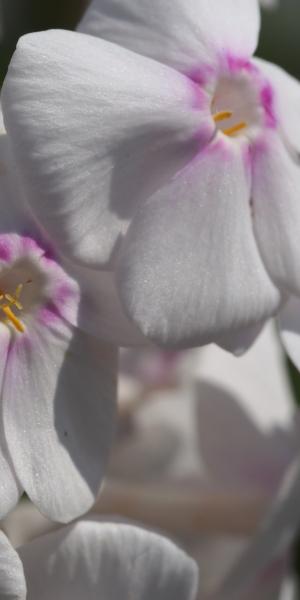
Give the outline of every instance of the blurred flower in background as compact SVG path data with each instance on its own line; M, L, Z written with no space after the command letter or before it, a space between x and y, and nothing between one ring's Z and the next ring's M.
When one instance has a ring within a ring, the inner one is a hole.
M267 327L253 347L244 357L237 359L213 346L177 355L175 363L166 363L164 354L156 355L161 358L161 371L157 370L157 391L153 378L141 371L142 354L136 355L137 370L134 378L132 351L130 361L127 356L123 362L127 368L120 382L120 417L125 420L112 456L109 481L97 506L103 512L111 511L160 529L180 540L199 563L201 572L200 585L200 599L215 597L223 600L223 586L233 569L237 569L250 541L257 544L260 537L260 530L289 468L300 449L300 429L286 372L284 357L272 327ZM291 573L291 557L289 544L274 558L271 544L257 563L245 588L240 581L239 599L258 598L264 600L278 598ZM129 393L131 379L131 400Z
M272 329L267 328L248 354L239 360L210 345L198 351L165 353L150 349L146 352L123 352L121 367L118 434L110 465L109 477L94 511L103 514L117 514L163 532L181 544L200 566L199 600L296 600L296 590L294 542L300 525L299 417L295 408L283 354ZM61 563L65 583L69 584L66 573L73 565L76 584L86 586L80 596L89 599L87 590L98 574L104 577L97 561L97 544L91 546L81 526L61 529L56 537L45 538L45 553L40 552L43 540L28 549L28 541L58 526L43 518L28 501L24 500L2 523L2 527L14 545L26 544L20 553L36 578L37 569L44 568L43 576L49 577L47 551L49 538L57 566ZM1 0L3 32L0 59L3 74L18 37L22 33L50 27L74 27L83 9L84 2L60 0L27 1ZM299 0L284 0L280 3L265 1L260 3L277 9L263 12L262 32L258 55L281 65L296 77L300 76ZM1 577L11 556L7 545L0 559L0 586L8 582ZM299 402L300 396L299 373L292 369L293 390ZM67 543L64 558L58 550L66 531L72 532ZM10 581L18 582L13 556L9 567ZM55 598L62 592L65 600L69 594L56 584ZM127 560L127 550L123 543L120 561ZM98 579L93 585L93 594L97 590ZM40 589L33 600L43 594ZM34 557L34 569L30 557Z
M238 359L213 346L194 351L179 353L168 362L164 353L134 353L128 350L123 360L123 373L120 379L119 431L110 464L109 476L99 501L92 511L105 515L111 514L143 524L170 536L186 550L199 564L201 574L198 594L199 600L251 600L273 600L286 598L286 589L293 590L295 585L292 568L292 544L300 519L300 511L294 483L286 490L286 481L291 478L300 443L298 416L295 411L285 367L284 357L272 327L268 327L245 357ZM44 519L25 501L1 525L14 544L20 545L56 526ZM286 537L286 521L278 523L278 507L288 513L289 533ZM266 523L269 529L275 517L271 543L264 543ZM143 369L148 357L156 369ZM280 546L277 541L283 537L286 541Z

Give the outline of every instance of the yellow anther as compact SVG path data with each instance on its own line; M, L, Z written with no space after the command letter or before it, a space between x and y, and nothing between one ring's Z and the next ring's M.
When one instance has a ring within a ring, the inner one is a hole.
M243 129L247 127L247 123L245 122L241 122L227 129L222 130L225 135L230 136L231 136Z
M8 300L9 303L16 306L19 310L22 310L23 306L22 305L17 298L18 298L16 293L16 297L14 297L11 295L6 293L4 296L5 299Z
M213 119L216 123L227 119L231 118L233 114L231 111L227 110L225 111L221 111L213 115Z
M19 284L16 289L15 296L16 299L19 299L22 291L23 289L23 284Z
M11 307L15 307L20 311L24 308L19 300L23 288L23 284L19 284L17 287L14 295L4 292L0 289L0 310L2 310L6 317L5 322L13 324L16 330L22 333L26 330L22 323L13 312Z
M1 306L1 310L4 312L6 316L8 321L12 323L16 329L18 331L22 333L25 331L25 328L21 321L15 316L11 309L8 305L3 305L5 306Z

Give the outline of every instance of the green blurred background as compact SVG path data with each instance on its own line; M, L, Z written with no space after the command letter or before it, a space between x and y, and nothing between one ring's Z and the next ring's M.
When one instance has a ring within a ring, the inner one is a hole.
M89 1L90 0L0 0L1 47L0 58L1 77L3 77L11 54L19 36L26 32L56 27L73 29ZM300 77L300 34L299 30L300 18L300 0L282 0L277 10L264 10L263 15L262 32L258 54L263 57L281 65L294 75Z

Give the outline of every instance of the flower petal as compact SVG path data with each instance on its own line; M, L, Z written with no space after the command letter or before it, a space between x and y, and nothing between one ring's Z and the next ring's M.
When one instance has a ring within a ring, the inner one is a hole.
M107 523L94 520L86 520L40 538L20 548L20 553L28 582L29 598L43 598L43 600L64 600L69 597L75 600L102 598L108 600L119 598L123 600L165 600L169 598L173 600L194 600L196 596L198 574L196 564L172 543L162 537L130 525Z
M300 302L299 298L291 296L280 311L279 316L279 325L280 327L282 340L286 351L298 370L300 370Z
M101 344L94 338L72 330L53 313L43 308L36 322L28 326L26 332L18 337L12 344L6 371L4 389L4 427L9 448L17 474L27 493L43 514L56 521L68 521L87 511L93 503L98 493L111 442L115 407L115 385L116 353L114 349Z
M22 491L22 489L17 479L8 450L4 432L3 429L2 412L1 410L0 423L0 479L1 483L0 488L0 520L17 504ZM9 329L2 323L0 323L0 383L2 391L3 389L3 382L6 364L9 351L10 335Z
M241 597L243 590L250 589L259 574L266 567L274 560L283 556L290 550L291 544L300 525L299 499L300 489L300 461L297 457L289 468L284 478L270 510L259 531L254 537L224 582L221 596L222 600L237 600Z
M121 304L115 282L113 272L88 269L85 267L72 265L69 272L80 282L81 297L81 301L78 319L78 325L82 330L107 342L121 346L144 346L150 343L141 333L135 324L128 319Z
M253 60L269 80L275 93L274 97L276 110L278 114L280 128L287 145L290 146L292 151L300 152L300 117L299 113L300 95L300 83L293 77L281 68L276 65L260 59Z
M198 398L197 408L200 451L210 476L219 485L223 482L227 485L232 484L248 490L255 488L268 492L275 488L295 451L291 433L294 411L294 403L286 370L285 357L273 328L269 324L245 356L237 358L211 344L200 351L197 372L197 381ZM210 435L213 430L216 435Z
M134 219L126 238L120 262L118 275L121 296L130 316L147 336L162 344L173 346L201 345L216 340L220 335L254 324L271 315L278 306L279 294L270 282L259 257L252 231L249 201L250 187L239 146L221 140L203 152L167 186L149 200Z
M21 231L26 231L30 220L27 207L26 207L15 163L11 154L9 146L8 137L5 131L2 115L1 106L0 107L0 211L1 215L0 222L0 232L16 231L19 226ZM31 229L36 227L32 222Z
M256 48L259 29L259 14L258 3L252 0L210 0L151 0L93 0L79 27L80 31L98 36L185 71L215 61L217 54L224 50L248 58Z
M196 84L171 69L102 40L77 33L56 30L29 35L22 38L12 61L3 91L2 98L6 127L11 138L14 153L24 178L28 200L38 219L60 250L68 257L95 265L106 263L111 257L137 206L181 168L212 135L214 127L210 114L209 103Z
M270 135L257 148L253 158L253 192L254 214L254 230L261 254L267 269L275 283L284 290L288 289L291 293L300 294L299 272L300 268L300 240L299 236L300 222L300 207L299 200L300 178L300 168L291 158L277 135Z
M83 330L104 340L119 345L138 345L145 344L145 340L138 330L126 317L119 300L113 277L113 273L76 266L68 261L63 261L66 271L80 283L81 302L79 316L76 307L76 285L55 263L48 258L39 258L39 266L46 262L46 270L47 275L51 274L52 286L48 291L53 301L57 298L56 308L59 312L63 311L63 317L75 326L77 322ZM16 168L9 151L8 140L2 121L2 114L0 109L0 231L6 234L11 231L28 232L36 239L40 239L41 235L36 229L32 217L28 214L20 185L18 185ZM14 234L6 237L15 260L23 258L24 250L22 243L22 238ZM64 290L63 302L61 302L61 290ZM68 286L68 294L65 294Z
M0 530L0 596L1 600L26 600L26 583L22 563L16 551L12 547L5 535Z

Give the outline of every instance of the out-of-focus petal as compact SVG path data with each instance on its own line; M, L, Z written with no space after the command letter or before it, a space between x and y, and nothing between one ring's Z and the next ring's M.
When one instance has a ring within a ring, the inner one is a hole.
M185 71L215 62L221 51L247 58L256 48L260 24L258 2L250 0L200 0L93 0L79 27L80 31L105 38L137 52L151 57Z
M220 596L216 596L216 600L240 600L244 589L249 589L253 586L258 575L269 565L271 561L281 557L288 551L300 525L299 497L300 491L300 461L297 457L288 470L267 517L263 522L260 530L250 543L245 551L224 582Z
M46 600L65 600L69 598L76 600L88 599L123 600L194 600L196 596L198 574L196 564L172 543L157 535L130 525L103 523L99 521L86 520L40 538L20 549L20 555L23 562L27 581L29 598L33 600L39 598Z

